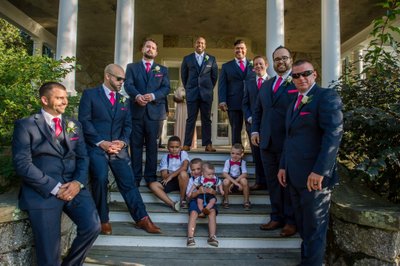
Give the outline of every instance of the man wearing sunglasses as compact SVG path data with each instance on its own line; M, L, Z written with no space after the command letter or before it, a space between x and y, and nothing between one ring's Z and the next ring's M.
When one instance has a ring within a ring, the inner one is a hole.
M252 131L252 144L260 147L261 156L265 173L267 178L267 184L269 191L272 210L270 214L271 218L269 222L260 226L260 230L273 230L283 227L280 233L281 237L288 237L296 233L296 229L293 211L291 204L289 190L279 184L277 177L281 155L285 138L285 127L286 111L291 102L295 99L297 92L291 80L291 75L292 60L290 51L281 45L272 53L274 71L278 74L275 77L268 80L261 86L255 109L253 116Z
M281 185L289 188L295 214L297 227L302 239L301 254L301 265L323 265L326 242L326 234L329 221L329 209L332 189L338 181L338 176L336 172L336 158L343 131L342 101L334 89L321 88L315 82L317 74L310 62L306 60L298 60L293 65L292 73L293 81L298 91L297 99L291 103L287 111L286 124L286 138L281 160L278 178Z
M91 179L93 197L100 217L101 225L101 230L103 234L112 234L112 229L109 220L109 211L107 202L108 194L108 178L109 166L114 176L117 186L124 199L132 218L136 223L136 227L143 229L149 233L161 233L160 228L154 225L148 215L141 196L138 189L135 185L133 171L130 165L131 161L128 151L128 146L132 129L132 123L129 102L119 93L125 79L125 73L121 66L114 64L109 64L104 71L104 80L103 84L96 88L85 90L80 101L79 112L79 120L82 124L84 134L90 160L89 163L89 168Z

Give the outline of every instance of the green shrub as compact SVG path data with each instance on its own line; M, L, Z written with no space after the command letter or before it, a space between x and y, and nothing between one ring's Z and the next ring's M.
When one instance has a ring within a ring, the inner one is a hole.
M355 62L347 66L344 70L344 74L339 81L337 87L344 103L344 127L345 131L339 155L340 159L352 170L353 175L360 177L376 192L394 202L400 203L400 76L400 55L399 44L394 37L400 35L400 29L390 24L400 15L400 1L388 0L380 5L387 9L387 16L373 21L372 40L364 55L358 60L362 61L364 67L362 73L357 73L356 66L359 62Z
M11 143L12 134L15 120L28 116L39 111L40 107L38 93L38 89L43 82L52 81L59 81L73 70L73 66L74 58L66 58L62 60L55 60L46 56L32 56L28 54L26 46L19 30L4 20L0 18L0 144L0 163L1 167L0 174L0 193L7 185L15 182L9 149L8 147ZM68 111L71 113L78 104L79 96L69 98L70 102Z

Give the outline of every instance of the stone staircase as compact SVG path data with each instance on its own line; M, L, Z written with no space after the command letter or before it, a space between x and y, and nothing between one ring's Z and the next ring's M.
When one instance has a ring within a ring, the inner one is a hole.
M230 195L230 209L224 209L219 206L219 214L217 218L217 236L219 243L219 248L212 247L207 244L208 232L207 219L198 219L195 236L196 247L186 247L188 214L187 209L183 209L178 213L174 212L151 193L145 186L141 186L140 191L151 219L160 227L163 233L158 235L149 234L142 230L136 229L121 196L118 191L112 191L110 197L110 221L113 227L113 235L100 235L86 258L85 266L102 265L255 265L296 265L300 260L300 239L298 235L288 238L280 238L279 230L271 231L259 231L259 225L268 222L270 209L268 191L251 192L250 198L253 207L247 212L242 207L243 195ZM223 163L229 155L229 150L213 153L208 153L196 151L190 152L190 158L198 157L211 162L215 165L217 174L222 173ZM244 159L248 162L249 180L250 185L254 183L254 166L250 155L246 155ZM169 194L175 201L180 197L176 191ZM159 158L167 151L160 150ZM222 198L218 195L218 203L222 203Z

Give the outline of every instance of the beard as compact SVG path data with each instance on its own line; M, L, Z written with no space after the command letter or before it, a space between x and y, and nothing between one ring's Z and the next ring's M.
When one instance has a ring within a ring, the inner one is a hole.
M155 58L155 56L147 54L148 53L145 53L143 54L144 58L149 59L151 60Z

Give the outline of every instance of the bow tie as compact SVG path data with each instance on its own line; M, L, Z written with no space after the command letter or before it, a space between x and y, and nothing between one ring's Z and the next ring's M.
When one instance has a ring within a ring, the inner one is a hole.
M241 166L239 165L241 165L240 161L235 162L230 160L230 166L235 165Z
M180 159L180 156L178 155L168 154L168 158L173 158Z
M208 182L214 183L214 180L216 179L212 178L204 178L203 183L205 184L206 183L210 183Z

